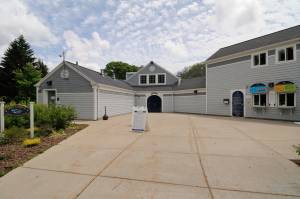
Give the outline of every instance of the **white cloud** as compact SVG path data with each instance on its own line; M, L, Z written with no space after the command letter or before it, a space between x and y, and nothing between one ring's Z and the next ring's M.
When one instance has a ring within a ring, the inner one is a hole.
M93 32L91 36L91 38L83 38L78 35L69 29L68 31L65 31L63 35L65 40L66 46L66 56L67 60L78 61L82 64L85 64L90 66L91 67L96 67L99 63L103 61L103 51L106 49L110 48L110 46L109 42L101 38L99 34L97 32Z
M87 17L82 23L84 25L92 25L97 23L98 18L95 16L91 15Z
M7 1L1 0L0 13L0 30L1 28L0 35L0 49L2 49L1 53L2 55L3 51L11 41L21 34L23 34L30 43L35 46L42 47L51 44L55 44L58 40L56 37L45 24L41 21L32 13L30 11L22 1L17 0L13 0Z

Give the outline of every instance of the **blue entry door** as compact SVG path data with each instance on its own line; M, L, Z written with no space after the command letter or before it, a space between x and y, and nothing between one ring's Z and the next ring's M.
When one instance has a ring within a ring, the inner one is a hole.
M241 117L245 116L244 115L244 94L240 91L235 91L232 95L232 116Z

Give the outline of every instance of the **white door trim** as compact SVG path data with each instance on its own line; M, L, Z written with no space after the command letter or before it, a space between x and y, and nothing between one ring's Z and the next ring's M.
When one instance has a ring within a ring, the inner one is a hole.
M55 91L55 102L57 105L57 89L43 89L43 104L48 105L48 91Z
M244 112L243 117L246 117L246 90L244 89L234 89L230 91L230 116L234 116L232 114L232 96L234 92L239 91L243 93L243 104Z

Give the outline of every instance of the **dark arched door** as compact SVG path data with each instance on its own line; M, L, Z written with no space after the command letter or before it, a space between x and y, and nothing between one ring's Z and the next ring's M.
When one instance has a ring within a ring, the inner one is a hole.
M148 97L147 104L148 112L161 112L162 108L162 101L160 97L156 95L151 95L153 96Z
M243 117L244 115L244 94L240 91L235 91L232 95L232 116Z

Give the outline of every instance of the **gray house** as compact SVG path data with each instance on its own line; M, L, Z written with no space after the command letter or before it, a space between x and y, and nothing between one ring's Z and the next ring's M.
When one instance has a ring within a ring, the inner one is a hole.
M220 49L205 61L206 67L206 78L202 77L182 80L152 61L136 73L126 73L126 81L115 80L100 73L66 61L60 64L36 85L37 97L37 102L45 104L64 104L74 106L78 113L78 119L91 119L96 120L102 117L106 106L109 116L127 113L131 112L132 106L147 106L149 112L177 112L218 115L300 121L300 94L299 90L300 80L300 25Z
M264 118L286 120L300 120L300 94L299 90L300 80L300 26L297 26L270 34L220 49L205 61L207 70L206 82L207 88L207 114L250 117L257 118Z
M104 114L104 109L106 106L108 115L112 116L131 112L133 106L147 106L150 112L181 112L200 113L204 114L206 110L206 98L205 77L182 80L152 61L136 73L128 73L126 81L116 80L97 72L67 61L64 61L39 82L36 84L37 102L45 104L57 104L70 105L74 107L78 113L78 119L91 119L96 120L101 118Z

